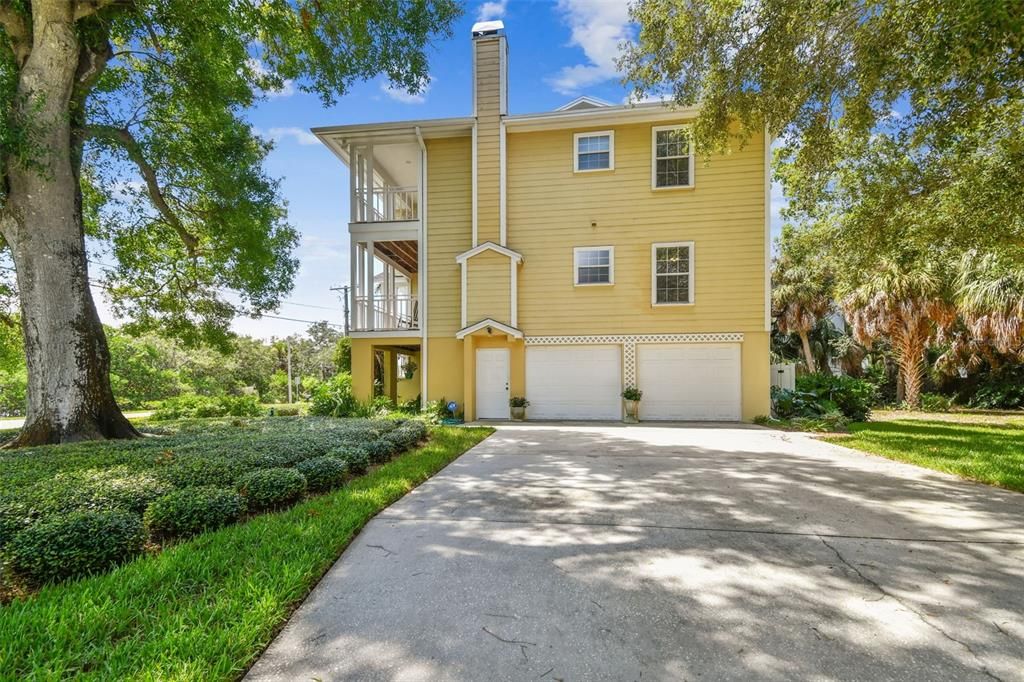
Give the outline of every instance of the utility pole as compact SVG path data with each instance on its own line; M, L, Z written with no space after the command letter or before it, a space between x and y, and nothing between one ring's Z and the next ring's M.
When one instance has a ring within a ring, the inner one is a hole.
M289 404L293 403L292 386L292 375L290 342L286 341L287 357L287 384L288 382L287 399Z
M343 292L341 298L343 303L344 319L344 332L345 336L350 336L349 304L349 285L343 285L339 287L331 287L330 291L339 291Z

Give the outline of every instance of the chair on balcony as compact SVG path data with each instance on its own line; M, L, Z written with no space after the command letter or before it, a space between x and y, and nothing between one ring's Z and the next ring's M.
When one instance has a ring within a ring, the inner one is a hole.
M415 329L418 325L418 300L412 300L411 315L401 315L399 321L399 326L403 328Z

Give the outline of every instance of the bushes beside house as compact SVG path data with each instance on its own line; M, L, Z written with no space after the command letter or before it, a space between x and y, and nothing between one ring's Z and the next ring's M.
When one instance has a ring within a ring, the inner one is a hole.
M773 388L772 395L773 404L776 416L783 419L803 418L818 419L840 414L843 419L850 421L864 421L868 419L875 397L875 388L870 382L841 375L837 376L818 373L803 375L797 378L795 390ZM829 418L834 424L839 422L833 417Z
M416 420L372 419L337 419L289 417L251 419L226 417L217 419L160 422L150 437L129 441L92 442L25 449L0 454L0 559L6 560L22 582L33 585L102 572L141 553L145 542L157 544L225 526L250 514L287 507L311 492L324 492L340 485L350 476L364 474L371 463L382 463L419 443L427 435L425 424Z
M352 379L350 374L341 373L317 387L313 392L310 409L310 414L318 416L347 417L355 415L359 407L359 402L354 395L352 389Z

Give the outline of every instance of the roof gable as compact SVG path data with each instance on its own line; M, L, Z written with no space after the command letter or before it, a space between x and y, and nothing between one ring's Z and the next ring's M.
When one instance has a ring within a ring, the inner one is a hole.
M456 256L456 263L463 263L474 256L489 250L504 255L517 262L522 263L524 259L522 255L517 252L490 241L479 244L479 245Z
M611 103L589 96L581 96L555 109L555 111L571 111L606 107L611 106Z

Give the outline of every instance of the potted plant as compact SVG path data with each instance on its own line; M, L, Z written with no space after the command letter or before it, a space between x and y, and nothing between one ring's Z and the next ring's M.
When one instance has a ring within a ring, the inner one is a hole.
M638 417L639 403L642 397L643 393L640 389L634 386L627 386L621 395L625 402L626 422L638 422Z
M530 403L525 397L516 397L512 397L509 402L511 410L511 416L514 421L525 421L525 412Z

